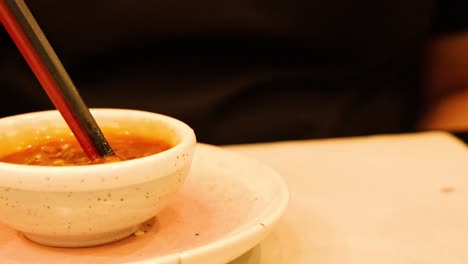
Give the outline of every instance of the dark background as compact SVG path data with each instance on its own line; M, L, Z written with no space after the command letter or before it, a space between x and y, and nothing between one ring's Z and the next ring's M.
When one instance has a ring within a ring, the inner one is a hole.
M171 115L186 122L194 128L200 141L216 144L240 143L407 132L412 131L421 113L419 69L422 51L431 38L438 34L463 30L467 24L467 4L461 1L398 0L390 1L303 0L171 1L167 0L155 1L75 1L35 0L26 1L89 106L140 109ZM0 115L4 116L53 108L42 89L3 29L0 33L0 80L1 94Z

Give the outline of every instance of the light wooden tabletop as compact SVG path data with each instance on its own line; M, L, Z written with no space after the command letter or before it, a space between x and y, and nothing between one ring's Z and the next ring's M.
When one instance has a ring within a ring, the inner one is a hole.
M462 142L445 133L427 133L406 135L311 141L306 141L230 146L225 148L259 159L277 170L286 179L291 195L290 204L281 222L263 242L230 264L378 264L411 263L437 264L444 263L468 263L468 179L468 153Z

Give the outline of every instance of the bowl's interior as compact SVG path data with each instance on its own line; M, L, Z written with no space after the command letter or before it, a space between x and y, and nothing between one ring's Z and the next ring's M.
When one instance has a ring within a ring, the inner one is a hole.
M196 142L196 138L192 129L181 121L164 115L136 110L116 109L92 109L92 113L104 133L110 131L114 134L121 133L147 137L149 139L161 140L174 146L168 150L141 158L127 160L120 162L113 162L89 166L38 166L22 165L0 162L0 186L11 188L20 188L26 190L55 191L76 191L118 188L150 180L180 173L190 164ZM41 144L55 137L73 137L67 125L57 111L45 111L4 118L0 119L0 157L37 144Z
M73 138L73 135L63 119L58 112L47 111L47 112L34 113L6 118L0 120L0 143L1 141L0 156L1 156L58 138ZM93 115L104 134L123 135L131 135L148 137L157 140L162 140L174 146L181 142L182 136L175 126L164 117L159 115L142 112L138 112L119 110L94 110Z

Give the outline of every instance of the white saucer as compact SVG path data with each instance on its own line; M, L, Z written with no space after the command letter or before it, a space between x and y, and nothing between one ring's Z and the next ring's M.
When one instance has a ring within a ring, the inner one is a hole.
M289 196L285 182L275 171L256 161L216 147L199 143L191 173L186 183L175 199L160 213L140 228L146 232L142 235L134 236L105 246L74 249L54 248L39 245L30 241L17 232L0 224L0 258L2 262L11 264L22 263L74 263L169 264L217 264L226 263L241 255L259 243L272 229L286 209Z

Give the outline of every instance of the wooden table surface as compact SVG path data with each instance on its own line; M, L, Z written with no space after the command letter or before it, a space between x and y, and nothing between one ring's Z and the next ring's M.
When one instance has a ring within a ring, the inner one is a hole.
M291 199L285 215L272 234L256 247L230 264L369 264L387 264L404 263L413 264L468 263L468 156L464 143L449 134L441 133L416 134L380 136L358 138L283 142L279 143L226 146L226 148L260 160L277 170L285 179L290 189Z

